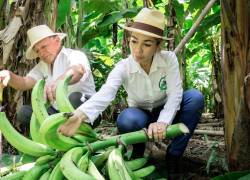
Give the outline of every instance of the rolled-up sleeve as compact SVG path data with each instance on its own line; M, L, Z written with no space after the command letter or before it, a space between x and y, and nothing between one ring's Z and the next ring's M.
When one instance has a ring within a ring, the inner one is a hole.
M86 114L90 123L93 123L100 113L104 111L110 103L111 101L115 99L117 91L122 84L124 80L125 76L125 72L126 72L123 64L122 63L118 63L110 73L107 79L105 84L103 85L102 86L100 90L88 100L78 108L80 110Z
M30 77L36 80L42 79L43 78L47 78L43 76L45 76L46 67L43 62L39 62L37 65L36 64L32 70L31 68L31 70L26 76Z
M168 89L166 90L167 96L167 100L158 118L157 122L163 122L169 124L171 124L177 112L180 108L180 104L182 100L183 93L182 82L180 75L179 68L179 66L176 55L173 53L171 53L169 63L170 63L168 71L168 74L166 78Z

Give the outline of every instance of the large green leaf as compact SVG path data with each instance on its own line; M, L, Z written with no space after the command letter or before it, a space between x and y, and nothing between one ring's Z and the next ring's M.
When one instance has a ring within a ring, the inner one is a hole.
M111 34L111 32L107 26L103 26L105 27L89 27L89 29L82 34L82 38L83 44L84 45L90 40L93 38L100 36L104 36L103 37L107 36Z
M176 17L179 24L182 26L183 23L185 19L184 6L184 5L180 3L176 0L174 0L173 3L174 8L176 13Z
M210 38L213 36L211 35L215 33L221 28L218 28L218 24L219 26L221 21L220 17L220 13L219 11L214 14L212 14L208 16L204 19L203 20L197 29L195 34L191 40L189 44L196 43L196 42L199 43L204 42L205 39ZM183 36L188 32L191 27L193 23L193 20L191 19L189 19L185 21L183 32ZM213 29L213 33L210 29L213 27L216 27Z
M136 9L124 9L126 10L118 11L114 11L109 14L103 18L103 21L99 24L97 25L101 27L110 25L117 22L121 19L124 18L133 17L137 14L138 10Z
M103 21L99 24L98 25L98 26L103 27L114 23L120 20L121 18L122 20L123 14L123 13L119 11L115 11L113 12L112 12L103 18Z
M246 175L241 177L242 178L237 179L240 180L249 180L250 178L250 171L249 174Z
M214 34L219 30L218 26L220 27L220 22L221 22L220 18L220 14L218 11L218 13L211 15L205 18L201 24L197 29L197 31L193 39L196 39L196 41L200 41L200 42L205 40L206 39L212 38L212 34ZM216 28L212 29L214 31L211 31L211 28L214 27ZM215 31L217 31L216 32L212 32Z
M187 11L191 12L189 13L194 13L194 11L199 10L204 8L209 1L210 0L190 0L190 1Z
M135 16L141 9L141 7L137 8L132 8L123 10L123 17L126 18L131 18Z
M85 22L90 21L91 21L100 15L101 14L95 11L94 11L92 12L91 12L87 14L84 16L84 20Z
M71 7L71 0L60 0L58 6L58 11L56 25L57 28L61 26L61 25L65 23L66 19L67 16Z
M217 14L213 14L208 16L203 20L201 24L198 28L197 31L201 31L203 34L203 32L208 30L210 28L216 25L220 24L221 20L220 16L220 12L215 13Z
M212 180L235 180L247 175L248 174L250 173L250 170L245 170L247 171L240 171L230 172L223 175L217 176L212 178Z
M189 30L192 26L194 22L193 21L192 19L186 19L182 30L184 34L185 35Z
M83 3L83 9L86 14L93 12L93 11L106 14L106 13L110 12L114 10L118 10L121 9L122 5L122 1L120 0L85 0Z
M114 11L106 15L102 14L97 15L97 14L93 13L96 15L92 16L95 19L91 19L90 15L86 17L88 21L89 22L82 22L80 29L81 29L82 35L83 44L85 44L90 40L95 37L102 36L104 37L110 35L111 33L110 25L114 24L115 23L124 18L133 17L135 16L140 8L134 8L130 9L127 9L119 11Z

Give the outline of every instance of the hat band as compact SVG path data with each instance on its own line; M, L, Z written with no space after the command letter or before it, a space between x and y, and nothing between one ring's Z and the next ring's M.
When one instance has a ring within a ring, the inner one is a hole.
M153 33L160 36L163 36L163 30L157 27L153 26L143 23L138 22L134 22L132 26L130 27L134 28L150 32L151 33Z

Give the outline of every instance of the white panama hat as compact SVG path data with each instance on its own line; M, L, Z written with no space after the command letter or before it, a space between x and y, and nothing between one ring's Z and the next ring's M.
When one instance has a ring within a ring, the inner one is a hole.
M38 56L38 55L33 49L34 45L43 39L48 37L58 35L61 40L66 37L66 34L64 33L56 33L51 30L47 25L39 25L34 27L33 27L27 31L27 35L30 42L30 46L28 48L26 52L26 58L31 60L37 58Z
M167 38L163 37L164 27L165 29L165 23L166 21L164 15L159 11L155 9L144 8L140 10L140 11L136 16L134 21L130 27L126 26L121 26L125 29L129 31L140 33L145 35L166 40L170 38Z

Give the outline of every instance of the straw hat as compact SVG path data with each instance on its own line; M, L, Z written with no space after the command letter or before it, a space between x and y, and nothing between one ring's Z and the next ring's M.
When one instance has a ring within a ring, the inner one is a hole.
M137 15L132 25L133 26L127 27L129 26L123 26L123 28L129 31L137 32L142 34L158 38L163 39L169 39L164 37L163 38L163 34L165 26L165 18L163 14L159 11L155 9L143 8Z
M33 49L34 45L45 38L52 36L58 35L61 40L66 37L66 34L64 33L56 33L51 30L47 25L39 25L32 28L27 31L27 35L30 42L30 46L28 48L26 52L26 58L29 59L34 59L38 57L38 55Z

